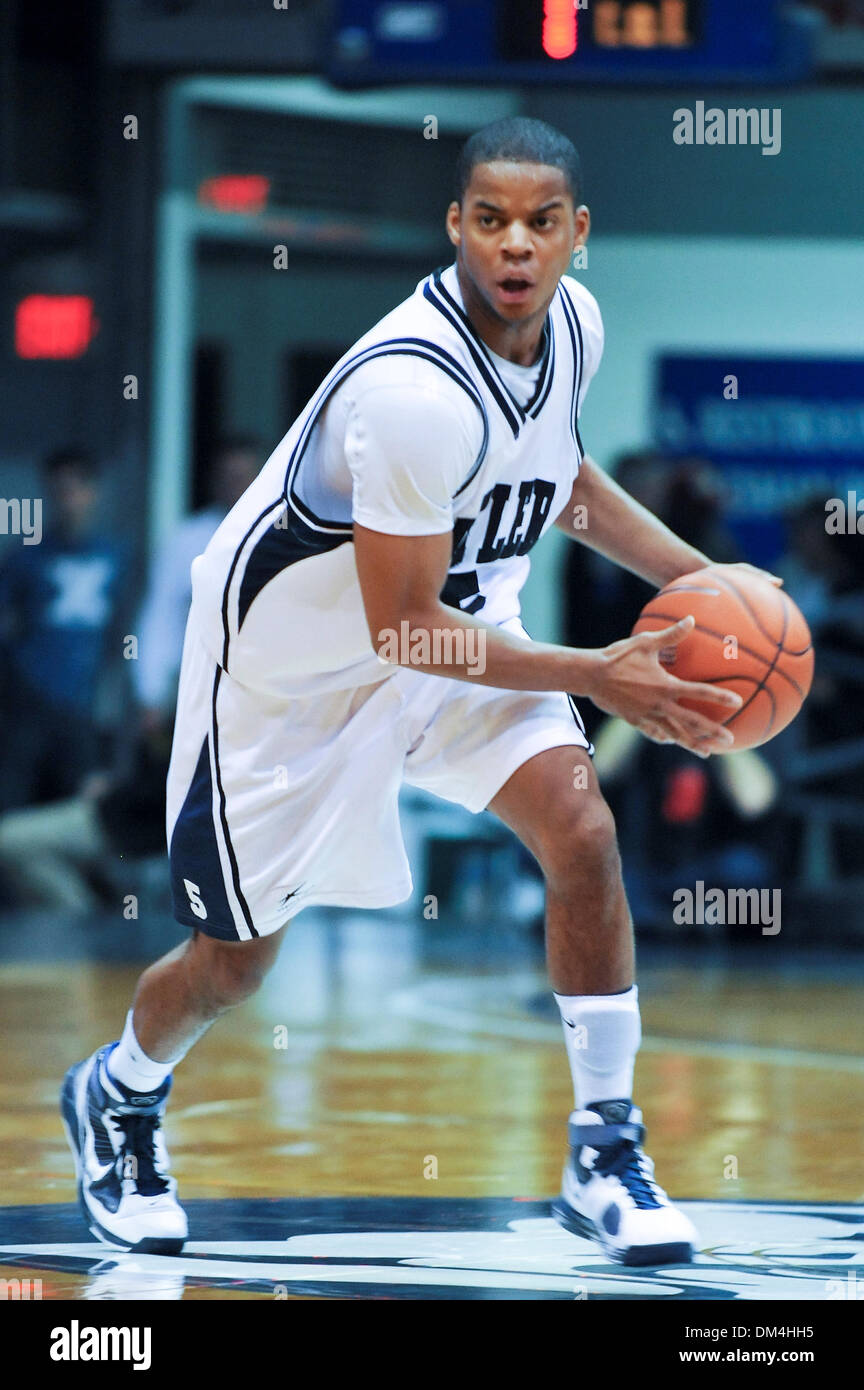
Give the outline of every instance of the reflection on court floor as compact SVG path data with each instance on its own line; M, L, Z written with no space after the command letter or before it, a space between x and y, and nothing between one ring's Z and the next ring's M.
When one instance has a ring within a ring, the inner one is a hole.
M256 998L221 1020L178 1068L165 1128L181 1199L190 1212L190 1243L179 1257L125 1255L96 1243L74 1205L73 1166L60 1126L57 1089L67 1066L119 1032L140 967L180 935L169 923L28 923L0 935L0 1152L4 1205L0 1210L0 1294L50 1299L463 1298L859 1299L864 1292L864 1184L861 1173L864 1060L859 1049L863 966L854 956L793 950L780 940L736 951L641 946L639 980L645 1042L637 1062L635 1099L644 1112L658 1180L692 1216L704 1248L692 1267L628 1271L551 1221L548 1200L558 1191L572 1093L559 1022L546 986L538 938L490 923L484 931L399 914L310 914L292 926L276 966Z
M38 1277L40 1297L93 1300L172 1300L199 1296L207 1290L277 1299L299 1296L372 1299L616 1299L809 1300L856 1299L864 1295L864 1207L823 1204L683 1202L700 1232L703 1247L695 1263L658 1270L628 1269L608 1261L591 1243L564 1232L549 1217L547 1203L530 1200L403 1198L196 1201L189 1204L190 1240L180 1256L145 1256L113 1252L89 1238L74 1207L0 1208L0 1267L6 1278L30 1279L31 1297Z

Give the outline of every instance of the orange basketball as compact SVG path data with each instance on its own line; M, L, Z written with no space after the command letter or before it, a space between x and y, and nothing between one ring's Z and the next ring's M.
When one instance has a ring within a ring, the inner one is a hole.
M673 675L681 679L721 685L741 695L744 704L733 714L707 702L682 700L681 704L724 724L736 737L730 752L758 746L770 740L796 717L811 687L814 659L810 632L802 613L784 591L756 574L709 567L677 578L646 604L632 632L659 631L692 613L697 626L675 649L661 654L661 661Z

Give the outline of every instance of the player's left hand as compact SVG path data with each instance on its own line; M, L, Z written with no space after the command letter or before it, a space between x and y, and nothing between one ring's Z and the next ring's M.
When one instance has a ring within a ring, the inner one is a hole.
M736 562L727 564L718 564L712 565L712 568L723 570L730 570L734 571L743 570L766 579L775 586L782 587L784 582L782 578L770 572L752 565L746 562Z

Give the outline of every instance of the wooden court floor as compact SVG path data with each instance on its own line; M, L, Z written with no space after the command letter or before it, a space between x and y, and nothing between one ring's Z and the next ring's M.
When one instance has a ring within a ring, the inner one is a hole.
M557 1191L572 1095L559 1024L546 1005L546 987L536 948L489 941L469 951L448 948L446 932L429 944L435 924L412 925L363 914L329 919L309 913L292 926L278 963L257 998L219 1022L178 1068L165 1130L182 1199L384 1196L548 1198ZM765 948L758 960L657 960L644 951L639 976L644 1038L633 1096L643 1110L658 1179L674 1198L728 1200L864 1202L862 1018L864 995L862 969L795 961ZM119 1034L139 967L127 963L11 959L0 971L0 1206L73 1202L72 1163L59 1122L56 1094L66 1067ZM66 1274L51 1296L75 1298L83 1277ZM187 1290L185 1297L217 1297L213 1290Z

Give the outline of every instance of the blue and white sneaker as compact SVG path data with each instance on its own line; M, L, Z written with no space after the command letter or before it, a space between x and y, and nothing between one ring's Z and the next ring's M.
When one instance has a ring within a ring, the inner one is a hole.
M176 1183L168 1171L168 1159L160 1124L171 1085L171 1076L155 1092L144 1094L131 1091L109 1075L105 1062L115 1043L110 1043L68 1070L61 1090L61 1112L66 1133L75 1159L79 1201L85 1221L94 1235L111 1247L145 1253L173 1254L180 1251L188 1234L187 1219L176 1199Z
M552 1215L565 1229L598 1242L611 1259L630 1266L652 1266L692 1262L700 1240L690 1220L670 1202L666 1193L654 1180L654 1163L640 1148L645 1134L641 1112L629 1099L600 1102L572 1113L569 1122L570 1156L564 1168L561 1194L552 1205Z

